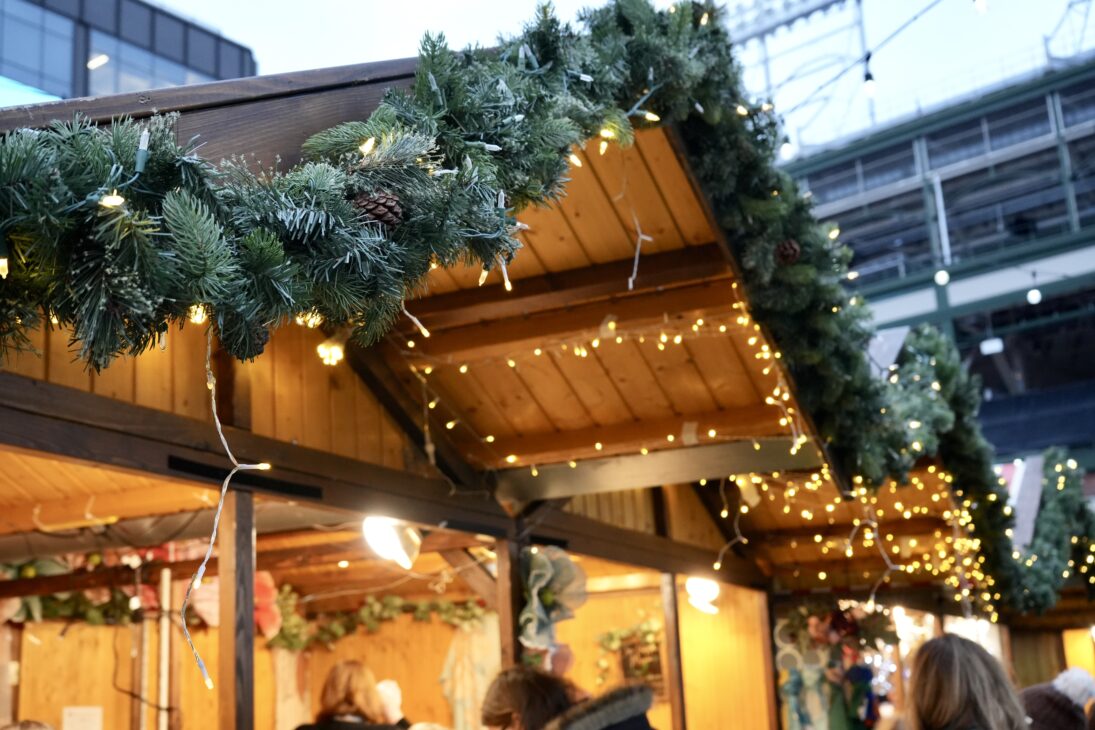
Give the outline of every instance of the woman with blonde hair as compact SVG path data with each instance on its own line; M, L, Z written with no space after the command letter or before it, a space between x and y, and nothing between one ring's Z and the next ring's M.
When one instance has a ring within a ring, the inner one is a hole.
M331 668L324 683L321 696L321 707L314 724L300 726L297 730L395 730L409 726L401 717L391 717L392 709L386 709L372 672L360 661L350 660L340 662Z
M904 730L1027 730L1027 720L1018 696L1000 663L978 644L956 635L949 634L928 641L917 650L913 665Z

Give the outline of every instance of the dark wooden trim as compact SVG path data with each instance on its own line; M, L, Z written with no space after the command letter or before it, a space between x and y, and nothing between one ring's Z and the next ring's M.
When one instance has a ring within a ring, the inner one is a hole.
M415 315L432 331L512 317L521 317L548 310L568 308L581 302L628 294L628 278L632 271L631 259L521 279L514 284L513 291L509 292L500 284L456 291L417 299L409 304ZM726 268L721 251L716 243L651 254L646 258L635 284L635 291L655 290L667 286L726 277Z
M106 122L124 116L136 118L175 111L185 112L304 94L314 94L335 89L360 86L385 86L412 78L417 66L416 57L230 80L96 97L85 97L41 104L18 106L0 110L0 132L22 127L41 127L53 121L70 119L77 114L82 114L93 121Z
M382 345L364 348L350 343L347 349L347 362L361 380L394 420L409 440L424 454L426 447L425 434L420 423L423 407L406 390L395 373L385 360L381 352ZM444 429L435 424L430 433L437 468L455 483L474 488L487 488L487 477L479 473L467 463L462 454L448 438Z
M213 425L8 373L0 372L0 443L123 468L218 484L227 472L227 461ZM361 512L381 513L420 523L497 536L507 535L513 526L502 508L485 492L462 493L446 480L392 469L294 445L228 427L225 434L241 462L270 461L272 471L238 473L232 484L255 491Z
M496 542L497 568L497 606L499 617L502 659L503 668L520 665L522 652L519 636L520 631L518 618L524 605L523 582L521 571L521 549L528 544L521 537L515 539L501 539ZM518 535L522 532L518 524Z
M488 610L497 610L498 600L498 588L496 579L488 572L484 565L465 549L461 550L442 550L439 555L454 569L461 580L485 603Z
M536 522L527 528L532 543L559 545L571 552L593 556L617 562L686 575L706 575L731 584L757 588L767 588L767 580L755 564L734 556L723 560L721 571L714 571L712 566L715 556L713 551L642 532L626 529L588 518L547 508L538 515Z
M666 487L662 486L652 488L651 492L653 517L654 527L654 534L661 537L671 537L670 532L670 518L667 501L667 497L665 493Z
M254 612L255 534L253 497L251 492L232 490L225 497L218 548L219 559L220 631L218 635L218 672L215 679L218 695L219 727L223 730L254 730L254 645L255 635Z
M775 471L788 472L816 469L821 463L815 450L803 448L794 457L789 453L791 442L789 438L760 440L761 450L755 450L750 440L650 451L648 455L633 454L581 460L574 469L565 464L551 464L538 467L538 476L533 476L528 468L505 469L497 473L497 493L503 497L521 502L656 486L715 478L730 473L771 472Z
M665 636L667 668L666 684L668 692L671 716L671 727L675 730L683 730L687 727L683 675L682 649L680 638L680 627L679 600L676 582L676 576L672 573L663 573L661 577L662 583L661 592L665 621Z

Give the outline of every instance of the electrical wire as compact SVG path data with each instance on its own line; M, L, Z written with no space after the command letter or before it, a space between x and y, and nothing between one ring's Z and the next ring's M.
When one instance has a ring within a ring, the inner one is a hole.
M859 56L853 61L828 80L820 85L804 99L788 110L784 114L789 115L807 105L820 93L840 80L845 74L866 62L875 54L901 33L924 15L942 2L944 0L932 0L892 32L870 50Z

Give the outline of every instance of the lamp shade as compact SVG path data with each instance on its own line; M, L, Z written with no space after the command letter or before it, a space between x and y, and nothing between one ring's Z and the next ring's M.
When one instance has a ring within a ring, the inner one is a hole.
M719 584L714 580L698 577L688 577L685 583L685 588L689 598L689 602L692 606L705 613L712 614L718 613L718 607L713 604L718 597L720 592Z
M378 516L369 516L364 518L362 527L365 540L371 549L380 557L394 562L406 570L410 570L421 549L422 537L418 530L403 522L393 518Z

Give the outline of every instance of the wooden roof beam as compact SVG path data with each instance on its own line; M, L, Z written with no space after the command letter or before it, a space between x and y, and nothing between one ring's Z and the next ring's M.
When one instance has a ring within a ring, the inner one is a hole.
M525 465L554 463L603 457L621 453L635 454L645 447L651 450L672 449L674 445L687 443L690 433L700 442L713 443L733 440L787 436L787 428L779 426L777 410L769 406L759 405L649 421L639 421L583 429L497 438L491 445L491 451L482 453L485 461L498 460L497 466L505 469L506 463L500 461L510 455L517 456L517 463ZM707 435L713 428L716 434L713 438ZM481 448L470 443L469 448Z
M841 538L845 539L850 535L853 525L845 523L831 525L805 526L778 530L769 530L749 541L767 547L794 547L799 543L815 544L815 535L821 535L823 539ZM877 528L868 528L880 535L892 534L896 536L912 536L929 535L938 530L950 530L948 523L940 517L929 516L880 523ZM860 528L860 535L870 526L863 524Z
M629 295L614 296L604 300L582 304L563 309L445 329L427 338L411 335L416 345L411 361L423 364L443 360L454 362L510 355L521 349L531 351L546 341L598 330L607 317L615 317L620 328L661 321L667 313L670 317L696 315L719 309L729 311L733 303L730 287L731 278L727 277L676 287Z
M577 462L574 469L563 463L538 467L538 475L534 476L528 467L509 469L499 472L497 492L500 497L523 503L539 499L548 499L682 483L714 478L735 473L807 470L819 467L822 463L815 449L803 448L794 455L790 453L791 441L788 437L757 441L758 450L751 441L744 441L665 449L644 455L634 454L593 459Z
M628 259L517 280L509 293L499 284L424 297L409 303L409 308L432 332L506 318L527 316L539 312L569 308L580 302L628 295L628 279L632 273L633 261ZM638 292L724 277L728 271L718 244L710 244L645 255L633 290Z

